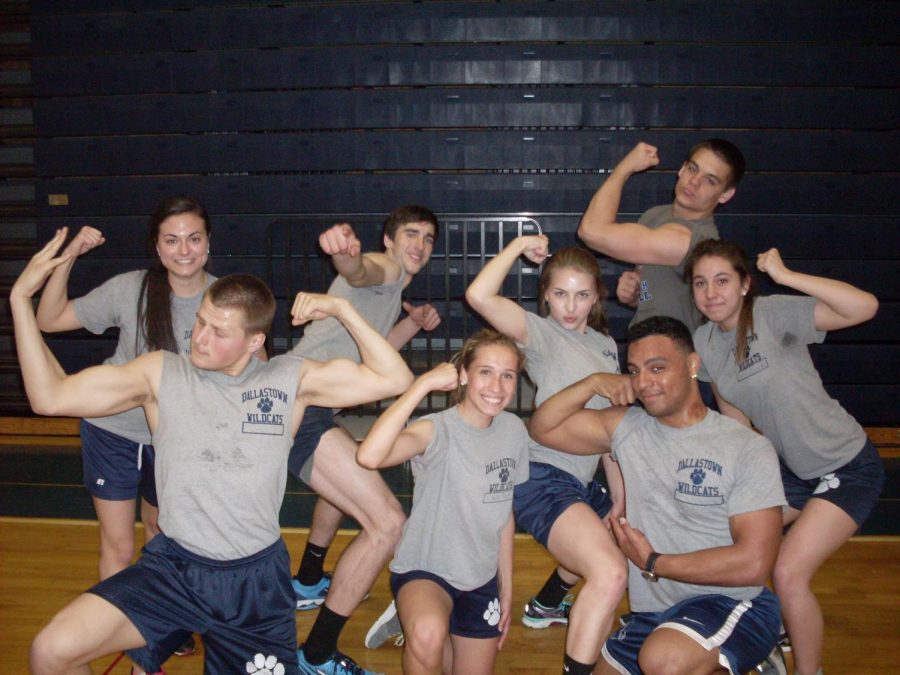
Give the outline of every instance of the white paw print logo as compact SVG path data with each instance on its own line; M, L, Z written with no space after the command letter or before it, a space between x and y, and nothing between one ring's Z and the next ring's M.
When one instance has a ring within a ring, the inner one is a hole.
M830 489L837 489L840 485L840 480L834 473L830 473L821 477L819 483L812 494L820 494L825 492Z
M253 661L246 662L246 672L250 674L261 675L284 675L285 671L284 665L278 662L277 657L273 655L265 656L261 653L257 653L254 657Z
M483 615L484 620L491 626L495 626L499 623L501 616L499 600L495 599L490 601L488 606Z

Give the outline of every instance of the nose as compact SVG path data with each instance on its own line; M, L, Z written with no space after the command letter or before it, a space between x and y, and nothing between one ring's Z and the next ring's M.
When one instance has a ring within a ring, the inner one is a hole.
M178 252L181 254L187 254L190 249L188 241L184 239L180 239L178 245Z
M572 296L567 296L565 304L566 310L569 312L574 312L576 305L576 299Z

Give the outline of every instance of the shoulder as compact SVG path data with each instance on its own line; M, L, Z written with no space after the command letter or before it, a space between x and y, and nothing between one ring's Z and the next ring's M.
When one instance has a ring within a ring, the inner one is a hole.
M380 268L383 272L384 277L383 284L388 284L396 282L402 279L404 271L401 265L395 260L387 254L380 252L368 252L363 254L364 259Z

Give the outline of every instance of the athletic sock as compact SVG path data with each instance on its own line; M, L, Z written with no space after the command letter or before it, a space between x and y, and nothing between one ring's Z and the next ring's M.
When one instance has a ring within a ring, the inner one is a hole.
M536 601L546 608L553 608L558 606L571 589L573 585L565 582L559 574L558 569L554 569L553 573L549 577L542 588L535 597Z
M324 565L325 557L329 547L322 547L308 542L305 549L299 566L297 572L296 577L300 583L307 586L311 586L319 582L323 576Z
M303 647L303 651L307 661L312 664L321 664L328 660L337 649L338 638L349 617L343 616L335 613L324 604L319 608L319 613Z
M564 658L564 662L563 675L591 675L592 672L596 664L587 664L576 661L566 654Z

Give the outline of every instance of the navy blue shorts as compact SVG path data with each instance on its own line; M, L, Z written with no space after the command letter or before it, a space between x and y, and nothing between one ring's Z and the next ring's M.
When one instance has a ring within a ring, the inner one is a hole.
M574 475L548 464L530 461L529 468L529 479L525 483L515 486L513 504L515 519L519 526L530 534L546 548L552 526L560 515L574 503L584 502L602 518L612 509L612 502L604 487L595 481L590 481L586 487Z
M154 468L155 454L152 446L134 442L82 420L80 426L84 485L92 496L103 500L120 501L134 499L139 495L154 507L158 505L156 492Z
M296 434L289 454L288 465L289 472L298 479L308 484L311 473L311 466L304 472L304 467L317 448L321 438L326 432L338 426L334 420L334 411L330 408L326 408L315 406L306 406L301 424Z
M129 657L148 672L159 672L164 661L193 633L202 634L205 652L205 673L247 673L247 663L261 663L282 664L286 673L298 673L295 603L290 581L291 577L289 554L282 539L248 558L229 561L210 560L188 551L161 533L155 537L143 548L141 557L135 564L96 585L88 591L103 598L121 610L136 627L147 643L145 647L129 651Z
M861 451L848 463L834 471L818 478L802 479L797 476L780 460L781 473L787 502L794 509L801 510L812 497L823 499L834 504L846 512L858 526L862 526L874 507L881 493L885 480L885 473L883 463L874 445L868 439Z
M720 595L708 595L687 599L662 612L633 612L625 625L606 640L602 649L602 656L617 672L641 675L638 660L640 650L648 636L657 628L662 627L678 630L690 637L708 651L719 648L719 664L734 674L746 673L766 658L779 639L781 622L779 602L772 592L765 588L757 597L749 601L742 601Z
M406 573L391 573L390 582L395 599L401 587L409 582L423 579L431 581L441 587L451 598L453 606L449 619L449 633L465 638L491 639L499 637L501 633L498 625L501 618L498 584L498 580L496 576L479 588L468 591L462 591L452 586L440 576L422 570L416 570Z

